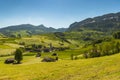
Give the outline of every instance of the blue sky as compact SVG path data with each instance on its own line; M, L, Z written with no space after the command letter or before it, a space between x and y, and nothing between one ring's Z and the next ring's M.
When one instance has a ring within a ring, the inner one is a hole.
M28 24L38 25L43 24L46 26L51 27L57 28L64 27L69 27L70 24L76 21L80 21L84 19L89 17L93 17L109 13L113 13L120 12L120 0L0 0L0 27L3 27L11 25Z

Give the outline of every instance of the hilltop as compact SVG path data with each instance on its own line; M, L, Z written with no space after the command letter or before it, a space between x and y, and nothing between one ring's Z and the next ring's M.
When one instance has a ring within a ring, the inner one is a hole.
M65 28L60 28L56 29L51 27L47 27L43 25L36 26L29 24L21 24L22 25L7 26L9 27L2 28L0 29L0 33L5 35L8 36L12 36L18 34L24 35L28 35L41 34L45 33L58 32L63 32L67 29Z

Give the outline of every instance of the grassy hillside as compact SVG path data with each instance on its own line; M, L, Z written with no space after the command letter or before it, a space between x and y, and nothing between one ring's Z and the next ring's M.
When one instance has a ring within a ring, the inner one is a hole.
M30 37L14 38L0 38L0 55L8 55L0 57L0 67L1 65L0 72L0 80L118 80L120 79L119 74L120 76L120 54L117 54L110 56L101 57L84 59L83 54L84 53L87 51L91 51L92 47L92 45L91 45L94 41L95 40L103 39L102 42L99 43L97 42L96 46L110 44L114 43L115 41L118 42L120 41L119 39L112 39L110 40L105 37L110 37L111 39L111 36L104 36L106 35L101 32L98 32L94 31L90 30L92 31L80 32L74 32L66 33L68 32L62 33L55 33L36 35ZM39 44L43 46L49 47L49 45L51 42L54 47L69 47L69 49L63 51L45 52L40 54L43 55L39 58L34 57L36 56L37 52L30 52L28 51L23 53L23 59L22 64L4 64L4 61L8 58L14 58L14 56L9 54L13 53L16 49L22 46L27 45L35 44L37 45ZM45 62L45 63L40 61L45 57L50 56L54 53L54 52L58 54L59 60L55 62L51 62L49 63ZM71 60L71 56L73 53L73 57L77 57L77 59L75 60ZM19 44L23 42L26 44L22 45L21 45Z
M66 38L70 43L63 41L63 43L61 38L60 40L60 38L55 36L54 34L50 33L51 34L46 34L36 35L29 37L15 38L0 38L0 55L4 55L5 53L5 55L13 53L15 50L15 49L20 47L24 45L20 45L20 43L23 43L24 41L25 45L38 44L48 47L49 47L49 45L51 42L53 46L56 47L70 47L72 49L78 48L84 45L82 44L84 43L81 43L76 40L72 40L68 38ZM75 46L78 45L81 44L80 46ZM69 52L71 53L70 50Z
M0 58L0 66L2 66L2 68L0 68L0 80L118 80L120 79L119 74L120 76L120 54L115 54L117 55L103 57L99 58L87 59L77 60L71 61L73 60L59 60L58 62L50 63L44 63L40 62L41 59L33 57L35 56L28 57L24 57L24 59L23 64L17 65L7 65L3 63L6 57L4 57Z

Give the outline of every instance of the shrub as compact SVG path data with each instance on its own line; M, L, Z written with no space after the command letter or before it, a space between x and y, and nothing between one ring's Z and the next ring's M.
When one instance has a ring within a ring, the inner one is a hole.
M100 53L98 52L89 52L88 55L89 58L98 57L100 57Z
M57 61L53 58L49 57L44 57L46 58L43 58L42 62L54 62Z
M59 59L57 55L55 60L58 60Z
M58 54L57 53L53 53L52 56L58 56Z
M83 55L84 58L88 58L88 53L85 52Z
M21 45L25 45L25 42L20 42L19 44Z
M36 57L41 57L41 53L39 51L36 55Z
M15 59L17 62L19 64L23 58L22 51L21 49L16 49L15 54Z
M77 60L78 58L76 55L74 59Z
M4 63L7 64L14 63L15 59L14 61L14 58L10 58L6 59Z
M44 48L43 51L46 52L50 52L50 49L48 48Z

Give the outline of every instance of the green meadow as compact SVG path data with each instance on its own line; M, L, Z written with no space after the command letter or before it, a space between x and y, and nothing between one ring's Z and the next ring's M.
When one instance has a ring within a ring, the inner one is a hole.
M55 62L45 63L41 62L41 58L35 58L35 56L24 56L24 61L23 59L22 64L17 65L9 64L4 64L4 60L8 57L4 57L0 58L0 67L1 65L0 72L0 80L118 80L120 79L119 74L120 76L120 54L115 54L117 55L108 56L97 58L86 59L74 60L66 60L60 59L59 61ZM12 55L11 57L13 57Z
M61 47L61 46L59 43L62 41L58 38L54 38L54 39L50 37L46 34L42 35L38 35L30 37L24 37L20 39L4 39L5 43L1 42L0 47L0 56L1 54L0 61L0 80L118 80L120 79L119 74L120 76L120 54L117 54L108 56L92 58L85 59L83 56L84 52L89 51L92 47L91 45L87 45L86 47L86 42L75 40L70 40L69 38L67 39L71 42L70 43L64 42L63 43L62 47L69 47L71 48L63 51L53 51L58 54L59 58L59 60L55 62L41 62L41 60L45 57L52 57L50 56L54 53L52 52L45 52L40 54L43 56L36 58L38 57L35 57L37 53L35 52L24 52L23 55L23 59L21 63L22 64L4 64L4 61L8 58L14 58L14 54L13 54L16 49L20 47L24 47L18 43L25 42L25 45L36 44L41 44L46 46L49 47L49 43L51 43L54 45L52 46ZM78 58L75 60L71 60L71 55L75 56ZM101 44L108 44L112 41L108 42L104 42ZM113 41L119 41L117 39ZM91 42L87 42L88 44ZM76 46L76 44L78 45L80 46Z

